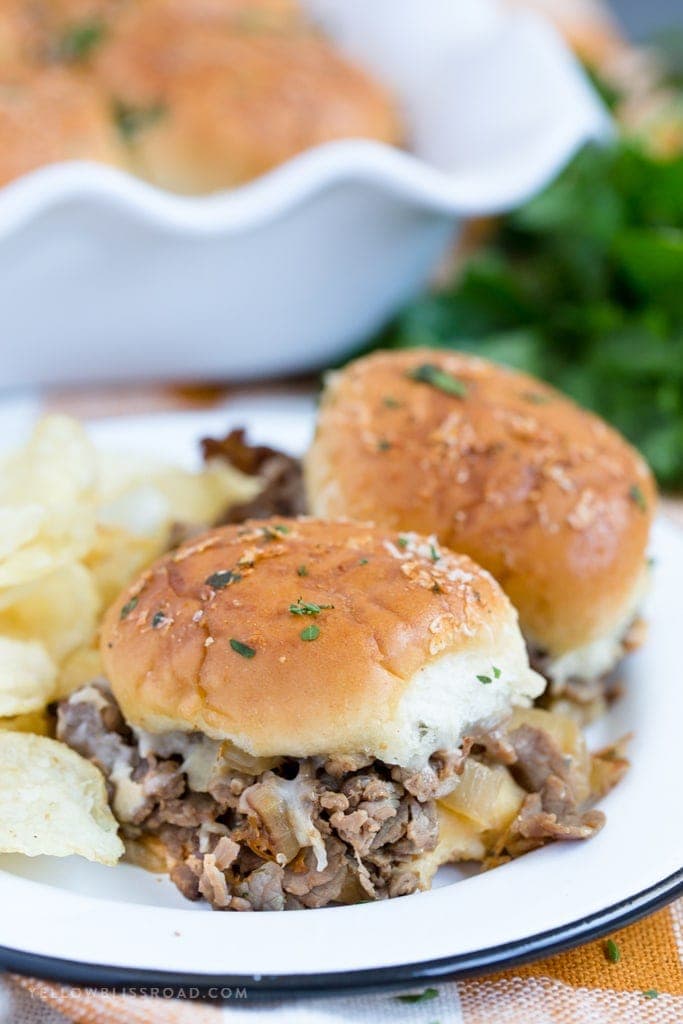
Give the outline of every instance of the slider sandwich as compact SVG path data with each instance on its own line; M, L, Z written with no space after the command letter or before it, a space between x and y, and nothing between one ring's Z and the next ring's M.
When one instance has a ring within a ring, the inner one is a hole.
M183 894L223 910L277 910L353 903L408 894L428 887L439 865L466 858L495 863L557 838L588 838L602 825L602 813L586 808L617 774L618 764L589 757L573 721L530 707L545 683L530 666L514 608L495 580L467 557L454 554L433 539L351 522L280 518L217 528L167 554L125 591L106 615L100 640L106 676L85 686L58 705L58 737L100 768L131 860L168 873Z
M308 505L314 515L372 520L385 529L436 535L441 543L469 555L493 574L516 606L533 664L551 681L545 701L570 703L587 718L603 709L606 677L625 653L639 644L643 631L639 613L648 578L646 551L656 499L654 480L644 460L615 430L550 387L532 377L465 354L419 349L400 352L378 352L330 375L323 396L316 434L305 464Z

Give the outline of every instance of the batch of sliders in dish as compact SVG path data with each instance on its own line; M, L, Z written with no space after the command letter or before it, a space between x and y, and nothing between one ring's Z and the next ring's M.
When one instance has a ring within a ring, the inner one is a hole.
M647 584L646 546L656 500L654 481L642 458L610 427L538 380L463 354L414 350L370 355L329 376L305 466L268 448L249 448L239 433L204 442L205 454L260 478L262 490L250 504L228 510L225 525L183 539L120 595L105 617L100 641L106 675L59 703L57 737L102 768L130 859L169 874L184 895L230 910L278 910L355 903L428 889L439 865L467 859L493 867L550 841L588 839L605 824L596 804L628 767L621 746L589 754L580 724L604 710L613 682L612 670L643 635L638 612Z
M342 138L368 138L399 145L403 132L392 97L363 71L348 62L305 17L296 0L4 0L0 6L0 186L45 164L71 160L91 160L123 168L165 189L182 193L205 193L241 184L315 145Z

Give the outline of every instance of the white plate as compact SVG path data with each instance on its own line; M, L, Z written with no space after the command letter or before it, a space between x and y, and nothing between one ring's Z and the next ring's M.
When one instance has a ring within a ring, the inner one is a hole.
M185 197L165 192L114 168L88 163L62 163L40 169L0 190L0 386L5 387L80 380L158 378L160 365L167 377L260 377L327 365L379 328L427 279L464 217L492 213L516 205L547 183L584 141L605 135L608 116L579 66L550 25L525 12L506 12L493 0L303 0L313 16L323 21L330 36L395 91L408 122L411 153L354 138L313 148L244 187L209 196Z
M342 991L352 987L379 988L473 973L543 955L605 933L670 900L683 889L683 824L679 757L682 719L680 581L683 576L683 533L661 520L653 537L654 585L647 607L651 635L643 650L629 659L624 669L625 695L592 731L591 740L596 746L632 731L632 767L625 780L602 802L609 824L595 839L585 843L555 844L485 874L443 869L432 892L375 904L283 914L221 914L184 900L168 881L128 865L110 869L75 859L0 857L0 964L9 968L76 982L129 985L249 985L251 992ZM252 427L253 438L301 451L312 424L310 403L241 403L211 414L168 414L100 422L91 428L96 441L108 447L136 449L190 463L196 458L196 438L243 422Z

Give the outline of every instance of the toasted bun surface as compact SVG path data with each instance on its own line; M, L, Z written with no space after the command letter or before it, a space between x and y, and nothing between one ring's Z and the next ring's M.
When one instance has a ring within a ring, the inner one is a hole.
M65 160L89 159L120 166L126 158L112 119L108 102L93 82L68 69L55 66L42 69L20 69L5 82L0 81L0 186L43 165Z
M528 639L555 656L586 645L614 629L629 613L642 587L646 545L656 498L652 476L643 459L614 429L537 379L464 354L420 349L396 353L378 352L330 376L322 403L316 436L305 463L309 505L315 514L372 520L388 529L433 533L453 550L465 552L495 575L519 611L520 623ZM435 376L422 368L436 367L457 383L444 382L446 389L410 376Z
M531 671L513 607L490 575L468 560L417 537L401 538L368 525L300 519L256 522L216 529L163 558L124 593L106 615L102 633L102 651L106 672L127 721L149 731L198 730L260 756L364 752L401 765L421 765L436 748L456 748L467 728L504 717L513 703L525 703L544 687L541 678Z
M385 90L361 70L352 65L305 20L297 5L279 0L232 0L228 3L179 0L155 0L144 5L129 5L117 20L95 55L96 74L114 96L133 109L159 109L160 115L135 134L130 154L138 173L162 187L184 193L201 193L239 185L315 145L342 138L365 137L398 144L401 134L395 107Z

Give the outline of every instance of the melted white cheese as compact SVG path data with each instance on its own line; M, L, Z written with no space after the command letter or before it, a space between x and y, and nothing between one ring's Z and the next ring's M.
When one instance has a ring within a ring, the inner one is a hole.
M626 605L611 629L589 643L554 657L549 657L546 664L546 671L553 684L553 689L560 690L570 679L589 680L598 679L613 669L624 654L623 640L645 595L649 581L649 572L645 569Z
M372 751L384 761L418 771L436 750L456 750L468 732L476 726L488 727L505 718L515 705L527 706L545 689L545 680L529 667L526 648L515 623L512 619L508 625L495 628L495 643L454 654L445 654L426 665L415 674L400 703L391 734L382 751Z

